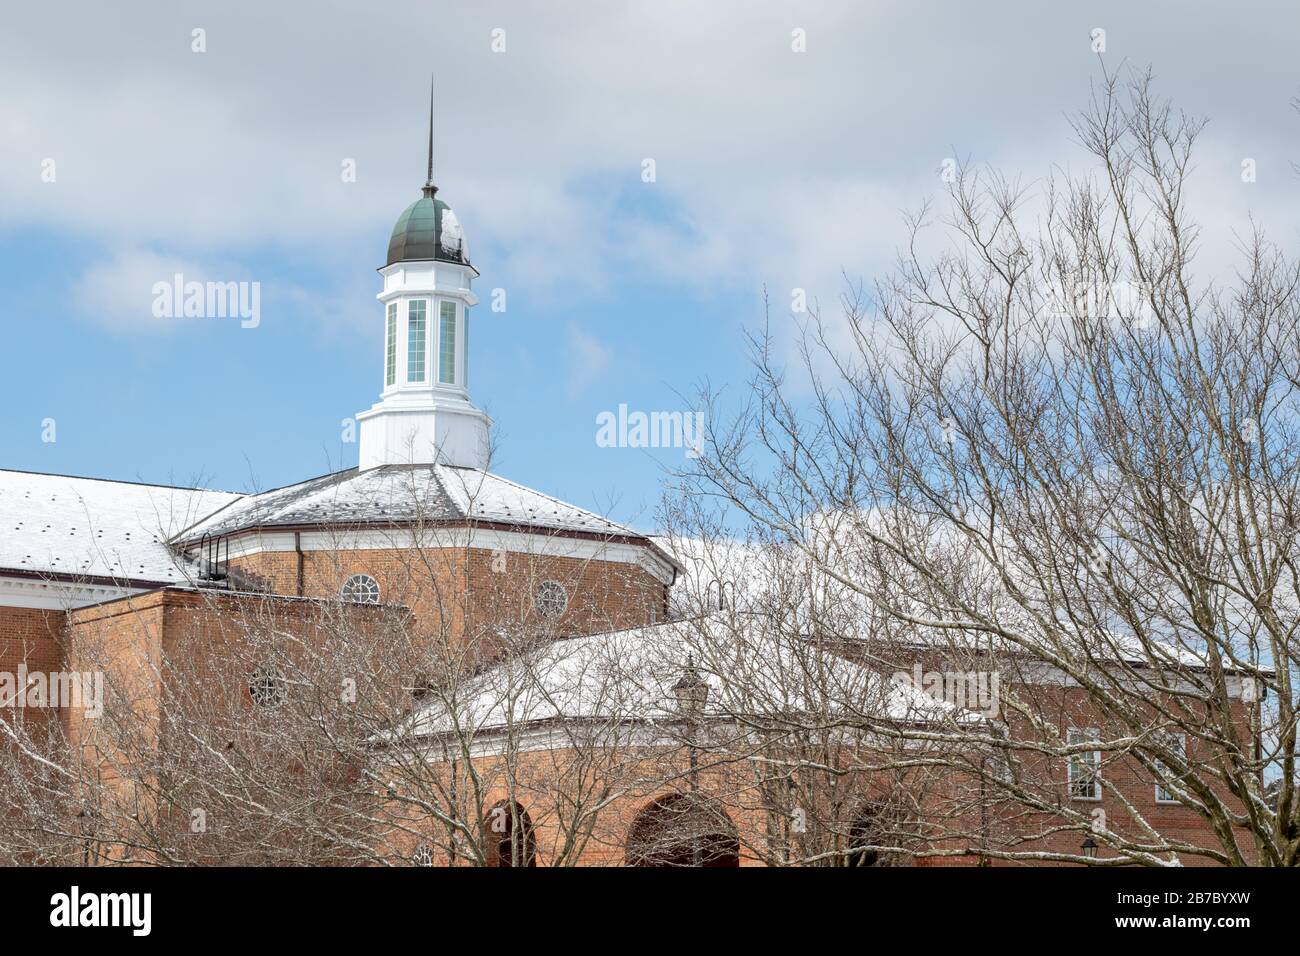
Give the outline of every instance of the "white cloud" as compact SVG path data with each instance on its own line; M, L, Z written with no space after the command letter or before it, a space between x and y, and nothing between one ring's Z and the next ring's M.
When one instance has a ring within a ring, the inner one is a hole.
M353 334L360 329L377 327L377 320L369 313L374 294L344 284L347 294L308 288L281 279L261 277L240 264L222 260L203 260L162 254L146 249L130 247L116 249L109 258L92 264L75 280L72 290L75 317L122 334L166 334L208 322L220 322L247 328L260 327L264 317L271 325L293 313L309 317L313 326L327 334ZM184 312L191 282L203 285L203 318L186 318ZM235 306L256 303L256 318L235 313ZM214 313L208 314L208 284L217 284ZM225 292L234 282L244 299L225 300ZM182 291L178 297L176 290L179 280Z
M367 8L235 2L205 10L112 7L86 2L14 10L0 39L0 88L23 92L0 99L0 202L8 224L37 223L120 246L162 249L179 256L236 255L255 245L366 272L381 257L388 228L422 182L426 71L439 70L437 179L463 221L480 266L504 281L596 294L629 270L675 281L807 287L826 300L840 292L840 269L859 275L887 266L902 235L901 214L937 190L936 166L954 151L1038 178L1070 151L1063 115L1083 105L1098 71L1088 31L1107 28L1109 65L1152 63L1181 107L1213 116L1211 148L1225 155L1300 158L1289 100L1296 87L1291 46L1300 11L1284 0L1256 4L1250 15L1207 22L1178 3L1155 2L1139 16L1123 2L1093 3L1084 15L1063 7L947 2L885 10L845 0L792 11L747 3L545 4L393 5L381 16ZM1207 231L1240 229L1250 208L1290 230L1295 179L1276 163L1263 166L1253 194L1206 195ZM208 53L190 53L190 30L198 23L208 31ZM640 162L654 157L659 181L640 184ZM58 182L40 182L40 161L57 159ZM506 29L507 53L491 53L490 30ZM808 52L791 52L790 32L807 30ZM358 182L341 182L340 163L356 159ZM1220 191L1238 188L1230 169Z
M209 270L193 261L132 248L118 250L110 259L91 266L75 282L73 293L77 316L114 331L126 334L171 332L182 326L186 320L155 317L152 307L155 296L153 288L157 282L171 282L177 273L189 280L203 282L208 280Z

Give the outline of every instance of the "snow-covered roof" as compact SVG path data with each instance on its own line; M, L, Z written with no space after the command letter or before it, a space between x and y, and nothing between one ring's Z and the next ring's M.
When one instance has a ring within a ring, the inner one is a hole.
M486 471L440 465L397 466L389 465L363 471L353 468L259 494L245 496L184 531L180 538L189 543L207 534L218 536L253 528L330 524L377 524L471 520L620 537L644 537L639 532Z
M182 583L185 579L167 544L169 538L194 522L237 500L240 496L226 492L26 472L0 469L0 575L7 571L160 583Z
M704 717L814 714L862 717L863 721L928 722L954 719L965 723L982 719L910 686L889 680L836 654L814 648L797 636L777 634L759 617L740 618L719 614L603 634L551 641L527 653L515 655L419 707L399 733L419 736L444 734L453 731L490 734L506 727L559 719L593 721L672 721L680 719L672 687L683 677L688 660L710 687Z
M1120 661L1131 665L1199 669L1207 664L1203 651L1171 638L1143 640L1134 635L1098 625L1085 628L1055 612L1049 600L1042 600L1037 617L1004 596L998 580L988 572L986 559L967 547L958 564L971 581L980 582L988 599L988 613L1006 632L1017 634L1023 643L992 635L984 630L902 624L874 605L869 593L878 582L878 569L862 535L840 529L835 536L824 535L816 562L791 544L719 538L708 540L658 537L655 544L675 558L681 569L670 600L674 613L687 616L725 606L749 613L765 614L785 621L787 627L836 636L845 641L889 641L905 646L972 651L994 649L1006 654L1034 653L1050 659L1057 654ZM919 602L911 602L916 618L933 620L936 612ZM853 587L831 576L832 569L859 587ZM898 593L890 596L899 606L909 603ZM899 562L899 574L908 572Z

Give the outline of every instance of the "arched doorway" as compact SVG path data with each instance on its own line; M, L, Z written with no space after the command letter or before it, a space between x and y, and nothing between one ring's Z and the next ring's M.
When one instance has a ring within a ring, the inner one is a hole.
M484 828L485 865L497 867L537 867L536 842L531 818L520 804L501 800L491 808L485 817Z
M849 867L873 867L890 866L893 862L892 855L870 847L884 845L896 838L896 833L897 815L885 802L872 801L863 804L853 818L848 831L846 862Z
M630 827L625 849L625 862L631 866L664 867L739 867L739 842L735 826L725 811L710 805L700 797L683 794L672 794L654 801L640 811Z

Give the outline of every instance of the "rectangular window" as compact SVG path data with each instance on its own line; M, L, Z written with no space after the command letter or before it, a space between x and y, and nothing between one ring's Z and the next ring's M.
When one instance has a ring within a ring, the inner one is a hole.
M1100 763L1100 750L1074 754L1069 757L1068 770L1069 794L1072 799L1093 800L1101 800ZM1071 729L1068 733L1067 740L1071 746L1098 738L1098 732L1094 729Z
M386 338L386 363L385 382L386 386L391 386L395 383L397 348L396 334L397 330L397 306L396 302L390 302L387 307Z
M427 302L423 300L413 300L408 303L408 382L421 382L425 381L426 359L426 334Z
M455 302L443 301L440 306L439 369L439 382L446 384L455 384L456 336L456 320L457 308Z
M1169 749L1175 753L1185 762L1186 754L1186 736L1180 733L1171 734L1165 742ZM1155 793L1157 802L1166 803L1179 803L1177 796L1165 787L1158 778ZM1156 766L1159 774L1166 776L1174 780L1178 780L1178 775L1164 766L1161 762L1157 761Z

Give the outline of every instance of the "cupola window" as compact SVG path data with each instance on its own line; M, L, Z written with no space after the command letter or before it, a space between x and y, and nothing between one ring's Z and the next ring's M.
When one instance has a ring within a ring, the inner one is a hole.
M387 308L385 382L388 387L395 384L397 357L397 302L389 302Z
M408 363L407 382L424 382L426 369L426 336L427 304L426 300L411 300L408 305Z
M443 384L455 384L456 346L456 329L457 307L455 302L442 301L440 305L439 380Z

